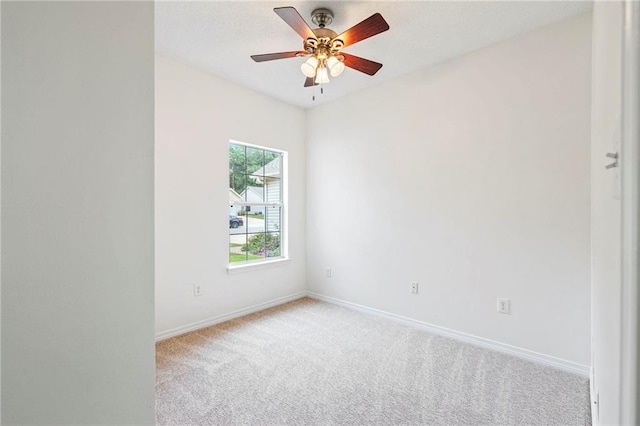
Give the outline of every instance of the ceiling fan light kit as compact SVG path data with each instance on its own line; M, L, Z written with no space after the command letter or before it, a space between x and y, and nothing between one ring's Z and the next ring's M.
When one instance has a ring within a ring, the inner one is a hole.
M341 60L336 56L332 56L327 59L326 63L326 67L328 68L330 73L332 77L336 77L340 75L344 70L345 66L343 61L345 60L343 55Z
M319 62L317 58L312 56L305 62L301 65L301 69L303 73L305 76L313 78L315 76L317 68L319 64Z
M314 82L317 84L325 84L330 82L328 75L327 68L323 66L316 70L316 76Z
M329 75L337 77L348 67L372 76L381 68L383 64L341 52L342 49L363 40L388 30L390 26L378 12L339 35L332 30L325 27L333 22L333 14L331 10L324 8L315 9L311 16L311 21L320 27L312 30L294 7L282 7L273 9L287 24L303 38L303 51L297 51L255 55L250 56L254 61L259 62L296 57L309 57L301 66L301 70L306 78L304 87L330 83Z

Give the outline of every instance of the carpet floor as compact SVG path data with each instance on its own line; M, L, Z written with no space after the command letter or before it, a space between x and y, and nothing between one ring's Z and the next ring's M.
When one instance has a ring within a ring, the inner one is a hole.
M157 343L156 419L159 425L556 425L590 425L589 382L586 378L497 352L428 333L393 321L315 300L306 298Z

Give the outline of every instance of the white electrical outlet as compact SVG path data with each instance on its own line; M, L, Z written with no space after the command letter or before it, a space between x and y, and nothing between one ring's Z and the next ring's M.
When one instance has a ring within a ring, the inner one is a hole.
M326 276L327 278L331 278L332 276L332 271L331 267L326 267Z
M511 312L510 303L510 299L506 298L498 298L497 301L497 311L500 313L506 314L510 314Z
M194 296L198 296L202 295L202 289L200 285L194 285L193 288L193 292Z
M418 294L418 282L411 282L410 286L410 290L412 294Z

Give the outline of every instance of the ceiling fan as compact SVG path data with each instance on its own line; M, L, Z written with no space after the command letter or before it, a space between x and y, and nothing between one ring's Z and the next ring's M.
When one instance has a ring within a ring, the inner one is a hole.
M324 8L314 10L311 15L311 21L320 28L312 30L294 7L278 7L273 10L280 17L303 38L303 50L255 55L250 56L254 61L258 62L297 57L308 57L307 61L302 64L301 69L306 78L304 85L306 87L329 82L329 75L336 77L341 74L345 66L372 76L382 67L381 63L376 62L353 55L343 53L342 49L368 38L388 30L389 26L379 12L373 15L340 34L326 27L332 23L333 15L331 10Z

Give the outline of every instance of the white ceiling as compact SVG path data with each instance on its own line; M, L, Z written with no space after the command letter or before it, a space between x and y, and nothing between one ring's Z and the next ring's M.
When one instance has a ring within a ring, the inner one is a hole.
M574 15L590 11L592 4L588 1L573 2L563 1L541 2L535 1L463 2L407 1L363 2L318 0L281 2L253 1L211 2L178 1L156 2L155 9L156 52L162 54L299 107L309 108L434 64ZM322 6L334 11L334 21L329 27L339 33L379 11L390 25L390 30L346 48L345 52L383 63L383 68L373 77L347 68L343 74L324 86L324 94L320 95L316 87L316 101L312 101L312 88L303 88L305 78L300 70L303 57L256 63L249 57L254 54L301 50L302 42L301 37L273 12L273 7L294 6L309 24L311 11Z

